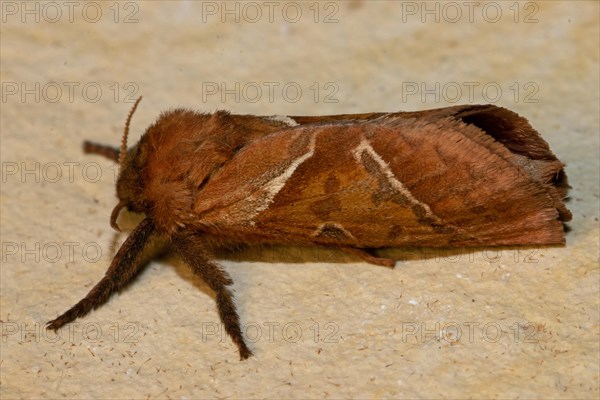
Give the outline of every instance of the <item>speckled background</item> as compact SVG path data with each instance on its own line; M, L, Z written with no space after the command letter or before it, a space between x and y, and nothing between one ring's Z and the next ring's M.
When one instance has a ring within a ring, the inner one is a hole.
M44 3L3 1L1 33L1 242L1 398L599 398L598 218L599 200L599 2L556 1L455 3L386 1L237 3L174 1ZM117 145L132 97L145 96L132 122L131 144L163 109L177 106L258 114L319 114L426 109L454 104L494 102L526 116L565 163L572 187L570 206L574 216L565 248L478 250L469 252L399 249L387 252L404 260L393 270L368 265L336 251L292 248L273 248L218 254L232 278L244 327L256 357L240 363L235 345L221 332L212 292L172 254L157 259L124 291L101 308L55 335L44 332L43 324L75 303L102 277L122 236L115 236L107 221L115 203L115 168L109 161L81 153L84 138Z

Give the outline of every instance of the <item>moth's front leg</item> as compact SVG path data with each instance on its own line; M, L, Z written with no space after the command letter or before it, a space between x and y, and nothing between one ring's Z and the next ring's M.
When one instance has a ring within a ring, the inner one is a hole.
M86 296L70 309L58 317L47 324L47 328L55 331L64 325L98 307L107 301L110 295L124 287L139 270L144 265L141 262L141 256L144 249L154 231L154 226L153 222L150 218L146 218L138 225L123 244L117 253L105 275L92 289Z
M247 346L242 336L239 318L231 291L226 287L234 283L231 278L219 265L211 261L202 243L190 237L180 237L173 238L172 244L176 250L196 275L200 276L216 294L216 301L219 314L226 331L238 347L241 360L246 359L252 355L251 351Z

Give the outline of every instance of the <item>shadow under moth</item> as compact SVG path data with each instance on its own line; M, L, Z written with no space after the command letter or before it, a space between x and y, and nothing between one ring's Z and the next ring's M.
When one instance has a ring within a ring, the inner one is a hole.
M215 292L218 312L226 331L238 348L242 360L253 354L244 341L230 286L233 282L228 273L212 259L211 249L241 244L308 245L335 247L373 264L394 267L395 260L376 256L374 249L392 247L480 247L506 245L560 245L565 243L565 223L572 216L563 203L569 187L562 163L526 119L509 110L491 105L466 105L415 112L375 113L322 116L270 116L236 115L221 111L210 114L178 109L162 113L134 147L126 148L130 121L141 97L129 112L120 149L87 142L83 145L87 153L101 154L119 163L119 175L116 187L119 201L111 214L111 225L118 230L117 218L123 207L147 215L122 244L106 273L82 300L46 326L54 331L104 303L112 293L123 288L140 269L143 250L151 237L164 237L181 258Z

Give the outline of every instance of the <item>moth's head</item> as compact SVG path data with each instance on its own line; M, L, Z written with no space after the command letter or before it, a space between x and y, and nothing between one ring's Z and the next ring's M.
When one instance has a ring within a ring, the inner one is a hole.
M127 150L127 139L131 118L141 100L141 96L133 106L129 114L126 122L118 159L119 165L119 174L116 187L119 202L112 211L110 223L115 230L121 230L116 221L122 208L126 207L128 210L136 212L143 212L147 211L141 195L142 190L140 173L143 169L146 162L146 154L143 144L139 143Z

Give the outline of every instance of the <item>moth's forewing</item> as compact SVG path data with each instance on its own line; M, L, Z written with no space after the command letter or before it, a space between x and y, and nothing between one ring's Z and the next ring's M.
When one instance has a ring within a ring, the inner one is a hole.
M223 236L242 237L249 241L276 243L314 243L361 247L498 245L511 244L555 244L564 242L564 232L547 187L531 178L523 168L515 163L513 154L503 145L475 126L468 126L459 120L441 116L430 119L409 117L399 114L375 116L371 115L362 121L346 120L305 124L273 133L249 144L239 152L213 176L202 189L193 206L199 229Z

